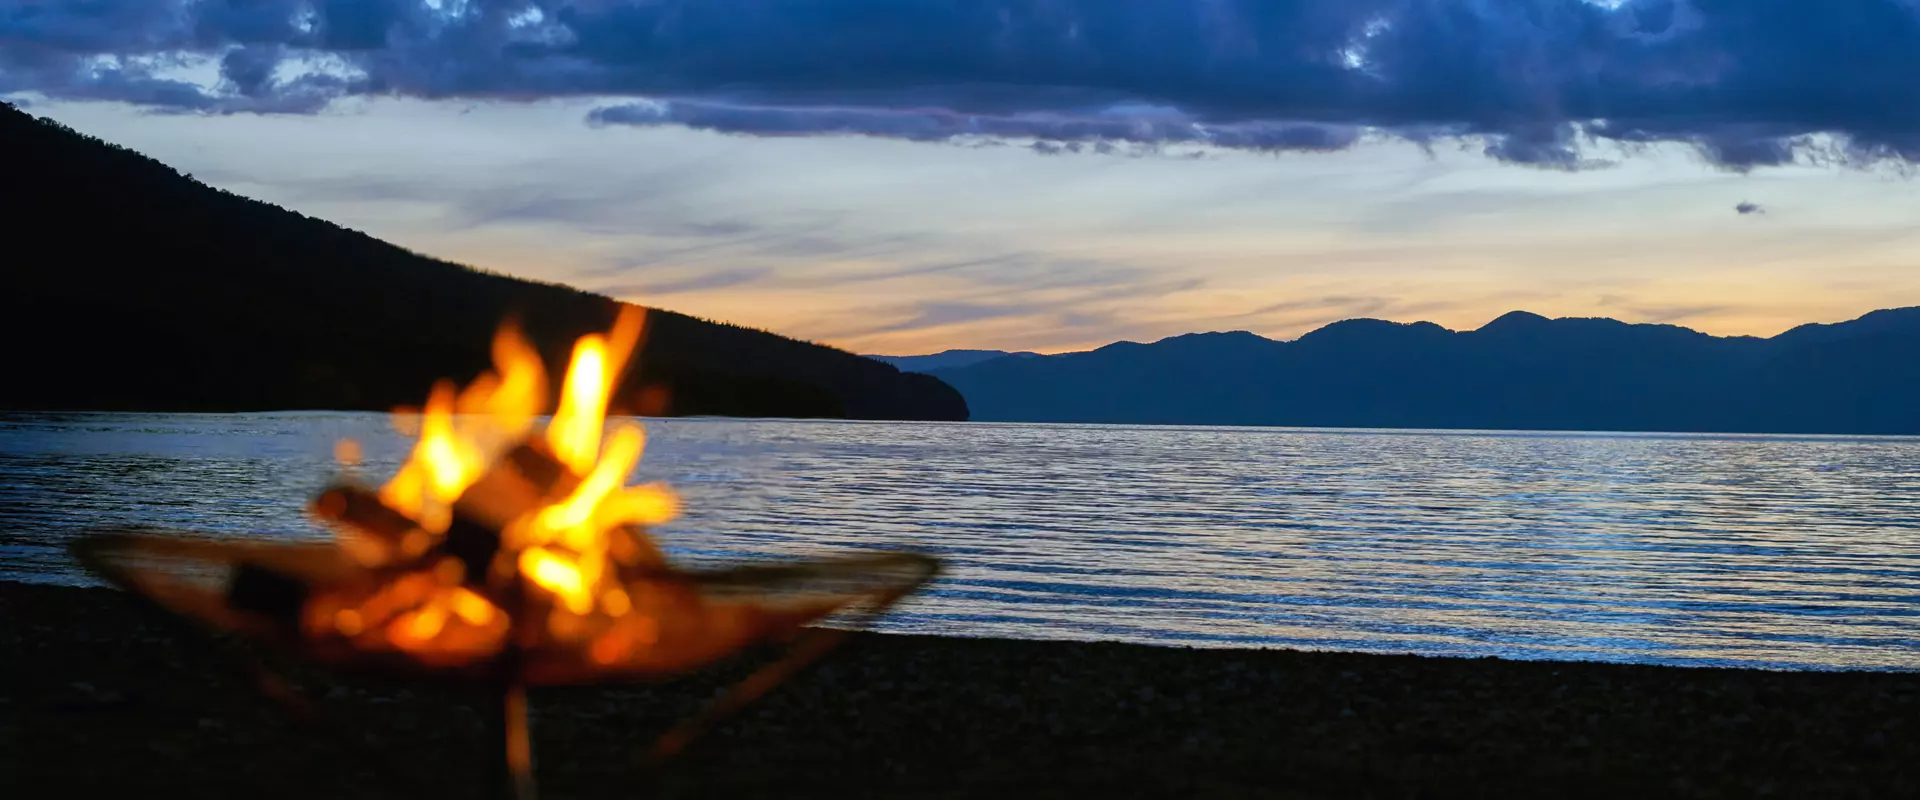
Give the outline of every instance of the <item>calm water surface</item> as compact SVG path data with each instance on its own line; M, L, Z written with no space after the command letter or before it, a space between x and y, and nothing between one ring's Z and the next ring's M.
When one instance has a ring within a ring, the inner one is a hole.
M950 573L882 627L964 635L1145 641L1203 646L1260 646L1662 663L1920 669L1920 439L1347 431L1222 428L758 421L674 419L648 421L649 447L637 479L670 481L686 498L686 516L659 532L671 551L687 562L783 557L843 549L915 546L950 558ZM88 584L65 554L64 543L87 527L144 523L242 537L325 537L299 510L334 474L332 443L345 436L364 443L371 478L387 476L410 446L382 414L291 413L248 415L0 415L0 579Z

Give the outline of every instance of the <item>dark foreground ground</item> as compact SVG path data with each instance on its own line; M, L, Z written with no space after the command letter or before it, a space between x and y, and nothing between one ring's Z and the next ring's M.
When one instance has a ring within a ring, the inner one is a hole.
M716 690L714 679L628 689L534 693L535 751L544 797L874 796L1270 796L1359 797L1531 796L1920 797L1920 674L1813 674L1266 651L1213 651L1138 646L865 635L721 729L651 779L635 770L636 746ZM0 584L0 783L15 797L387 797L396 791L347 746L314 734L224 669L208 647L111 591ZM472 796L489 747L479 701L450 691L339 683L308 675L300 679L363 736L445 784L437 796Z

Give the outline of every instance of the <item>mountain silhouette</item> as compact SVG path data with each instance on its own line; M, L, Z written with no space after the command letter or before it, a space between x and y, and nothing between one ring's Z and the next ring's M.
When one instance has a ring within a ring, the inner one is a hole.
M575 337L608 328L621 303L568 287L516 279L422 256L352 230L206 186L152 159L0 103L0 157L5 160L0 215L14 234L5 244L7 265L0 280L0 334L7 342L5 408L55 410L235 411L292 409L381 410L422 403L432 382L443 377L465 382L490 365L490 340L503 319L514 316L551 364L563 363ZM764 332L653 309L637 367L615 401L623 411L660 414L960 420L969 414L959 393L936 379L841 351Z
M1430 322L1398 323L1365 318L1335 322L1287 343L1244 332L1189 334L1147 344L1121 342L1084 353L1028 359L997 359L932 372L963 392L976 420L1391 428L1872 434L1920 434L1920 307L1877 311L1847 323L1805 325L1773 337L1717 337L1674 325L1630 324L1606 318L1549 318L1522 311L1508 313L1473 331L1452 331Z
M1023 358L1034 357L1039 354L1031 352L1012 352L997 350L975 350L952 349L933 354L908 356L869 355L865 357L890 364L903 371L924 373L932 370L958 368L998 358L1011 356Z

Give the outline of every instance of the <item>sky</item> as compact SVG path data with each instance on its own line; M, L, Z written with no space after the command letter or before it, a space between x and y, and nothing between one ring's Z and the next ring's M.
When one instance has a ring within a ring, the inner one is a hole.
M1713 333L1762 335L1920 300L1920 0L0 0L0 99L157 158L211 184L334 221L434 256L870 353L909 354L967 347L1063 352L1198 331L1245 330L1284 339L1351 316L1474 328L1509 310L1678 324Z

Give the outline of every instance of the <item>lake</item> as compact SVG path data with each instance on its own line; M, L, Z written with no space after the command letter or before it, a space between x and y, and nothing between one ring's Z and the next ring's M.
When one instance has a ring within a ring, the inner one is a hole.
M1437 432L1023 424L649 419L647 454L636 479L669 481L685 499L684 517L657 532L677 560L711 563L910 545L948 558L948 574L886 621L882 629L973 636L1117 640L1211 647L1262 647L1808 669L1920 669L1920 439L1898 438ZM337 474L331 451L341 437L361 442L374 480L391 473L412 443L382 414L307 412L239 415L0 414L0 579L91 584L65 554L65 543L88 527L145 524L240 537L327 537L302 514L303 503Z

